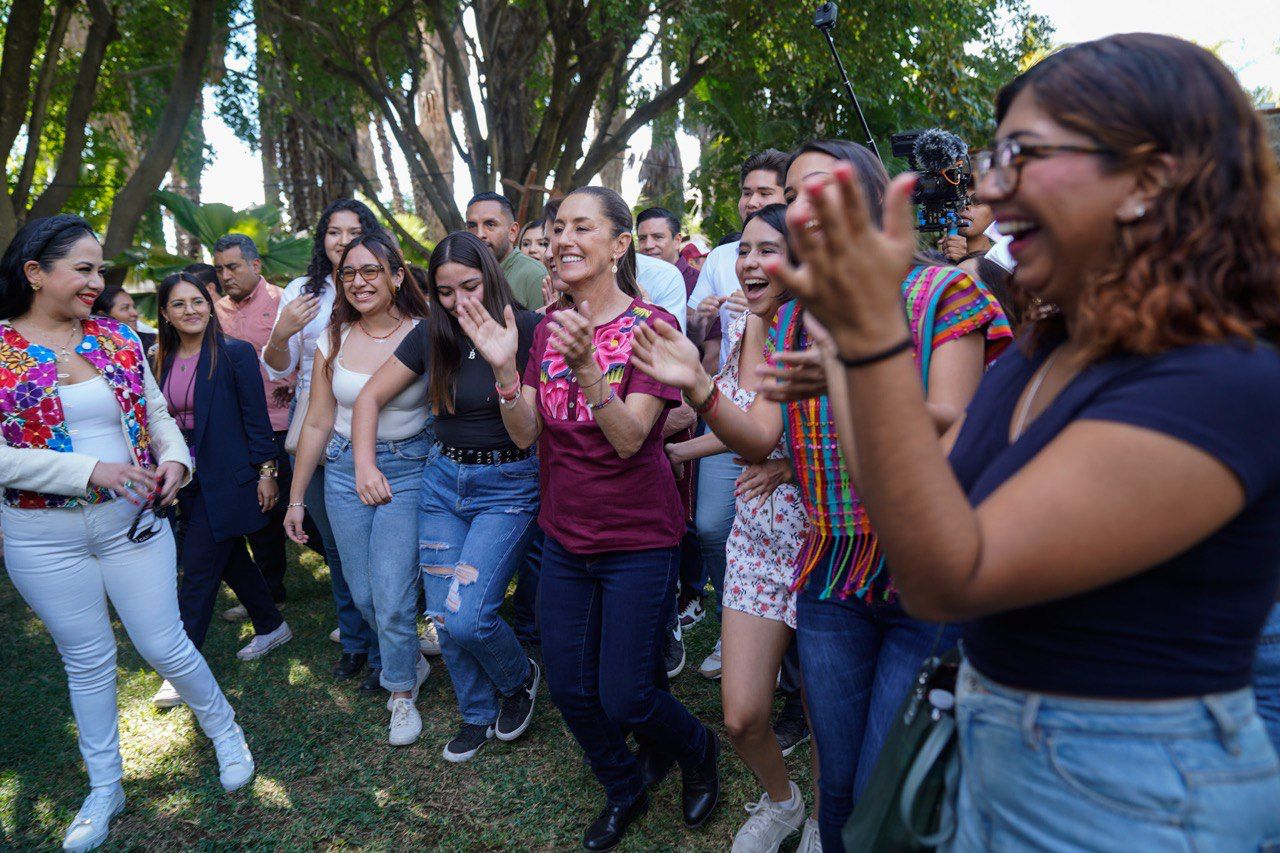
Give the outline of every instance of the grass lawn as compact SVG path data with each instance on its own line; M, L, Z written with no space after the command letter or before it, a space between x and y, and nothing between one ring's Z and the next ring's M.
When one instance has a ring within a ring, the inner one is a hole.
M259 769L251 789L227 796L218 784L213 751L186 707L160 712L148 700L161 681L138 656L117 623L121 731L128 808L115 822L107 850L242 849L300 850L333 848L486 850L578 848L581 831L602 804L602 794L545 690L540 693L535 721L522 740L509 744L492 741L469 764L450 765L439 754L458 722L451 684L439 658L418 702L425 726L421 740L409 748L392 748L386 744L387 713L382 701L361 695L352 683L335 683L328 673L339 652L326 636L335 624L326 569L310 552L291 570L288 619L296 638L257 662L241 663L234 656L252 630L214 619L204 651L246 732ZM0 587L0 765L0 849L53 849L88 791L61 665L49 636L5 577ZM722 766L723 800L713 820L697 831L685 830L679 816L678 769L654 793L649 814L633 827L621 850L727 850L745 815L741 805L760 796L753 778L726 742ZM687 669L673 682L676 695L723 736L718 684L698 677L695 667L715 641L716 624L710 617L690 631ZM787 760L809 799L807 745ZM233 603L224 595L218 609Z

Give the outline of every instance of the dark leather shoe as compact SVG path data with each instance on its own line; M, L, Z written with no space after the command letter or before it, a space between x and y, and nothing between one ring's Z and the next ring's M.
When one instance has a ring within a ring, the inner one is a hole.
M359 685L359 690L363 692L373 694L385 691L380 682L381 668L374 668L370 667L368 674Z
M706 755L696 767L683 769L683 785L681 797L683 815L686 825L691 828L699 827L709 819L719 799L720 789L718 770L718 762L720 747L717 737L710 729L706 729L707 743Z
M367 662L367 653L344 653L333 667L332 672L333 677L338 680L348 680L358 675L363 669Z
M597 817L584 832L583 841L583 849L590 851L611 851L617 847L630 824L647 812L649 801L647 791L642 790L639 796L629 804L619 805L608 803Z
M675 757L666 751L658 749L642 741L638 745L636 759L639 764L645 788L650 789L660 784L668 774L675 761Z

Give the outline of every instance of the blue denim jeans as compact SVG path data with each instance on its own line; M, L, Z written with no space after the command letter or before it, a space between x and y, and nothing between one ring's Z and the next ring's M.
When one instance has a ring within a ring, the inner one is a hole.
M1280 769L1249 689L1189 699L1138 702L1083 699L1025 692L995 684L966 663L962 668L957 698L957 718L962 769L957 807L958 828L949 849L966 853L996 850L1258 851L1280 842Z
M722 602L724 577L727 562L726 546L735 515L736 501L735 495L736 481L743 467L733 461L736 455L730 452L707 457L699 461L695 519L704 570L717 594L717 613Z
M661 668L664 625L673 601L679 565L677 547L587 555L572 554L550 535L545 540L539 601L539 618L548 689L612 804L630 803L643 791L640 768L625 741L626 730L668 751L686 768L702 760L708 747L705 727L676 699L658 686L655 675Z
M841 832L867 784L897 710L902 705L924 659L936 648L939 655L955 645L959 630L949 625L939 633L939 626L908 617L896 602L871 604L858 599L820 599L821 584L809 583L798 596L796 634L805 699L819 760L819 825L824 852L837 853L844 850Z
M536 604L540 580L544 534L535 521L523 560L519 563L516 587L512 597L512 626L520 642L527 647L540 644L540 635L536 618Z
M464 722L484 725L497 722L500 695L510 695L518 689L528 672L529 662L512 628L498 615L509 583L524 558L539 506L539 463L536 457L506 464L462 465L443 455L438 443L429 452L419 497L419 556L429 615L436 621L442 652Z
M393 497L389 503L375 507L366 506L356 493L353 454L349 439L335 434L326 449L326 506L331 520L342 519L333 530L353 601L367 622L375 626L382 664L381 685L390 692L411 690L415 683L415 668L420 655L416 621L420 582L417 541L418 503L423 467L430 444L429 433L425 431L405 440L376 442L376 464L390 485Z
M327 511L325 495L325 465L318 465L306 490L305 499L308 515L314 523L319 533L330 576L332 593L337 614L341 647L346 654L367 654L370 668L381 668L381 661L376 633L355 605L343 572L342 562Z
M1272 608L1261 635L1256 657L1254 687L1258 712L1262 719L1274 748L1280 754L1280 603L1276 603Z

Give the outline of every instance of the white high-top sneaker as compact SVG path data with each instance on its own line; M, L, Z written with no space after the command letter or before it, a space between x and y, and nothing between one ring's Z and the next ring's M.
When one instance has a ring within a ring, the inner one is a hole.
M794 782L790 782L791 804L789 808L782 808L764 794L757 803L745 805L745 809L751 816L737 832L732 847L732 853L775 853L786 838L797 831L805 819L805 808L802 794Z
M219 776L221 784L228 793L243 787L252 780L255 770L254 760L245 740L242 729L237 724L233 732L215 741L214 746L219 765Z
M125 797L122 787L118 784L110 789L92 789L64 836L63 850L78 853L91 850L99 846L107 840L111 820L125 808Z

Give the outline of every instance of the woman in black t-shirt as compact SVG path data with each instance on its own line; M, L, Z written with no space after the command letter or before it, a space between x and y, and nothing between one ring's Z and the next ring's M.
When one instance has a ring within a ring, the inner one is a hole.
M911 360L895 287L914 250L908 175L889 187L882 230L873 225L848 169L805 185L791 209L802 267L774 269L829 332L838 362L827 376L849 390L840 435L902 601L917 618L965 622L956 716L961 765L956 832L947 850L1261 850L1280 840L1280 763L1255 709L1252 669L1260 633L1280 581L1280 353L1280 192L1264 129L1232 73L1205 49L1170 37L1136 32L1080 44L1052 54L1000 91L995 151L978 157L978 190L1010 237L1018 288L1055 313L1036 312L1021 341L986 374L943 458Z
M444 747L443 757L456 763L471 759L492 736L509 742L523 734L531 721L540 677L539 666L525 655L512 629L498 614L505 592L534 532L540 494L538 462L531 449L521 450L510 440L498 407L519 397L520 387L498 388L493 371L461 330L456 316L465 304L488 312L497 322L518 326L518 362L522 371L540 315L519 308L490 250L473 234L455 231L437 245L428 264L429 319L413 330L362 390L353 411L352 430L358 492L364 504L377 505L391 500L388 483L372 462L378 411L414 382L426 378L437 438L424 468L419 517L420 562L428 612L438 626L441 646L463 720L457 735Z

